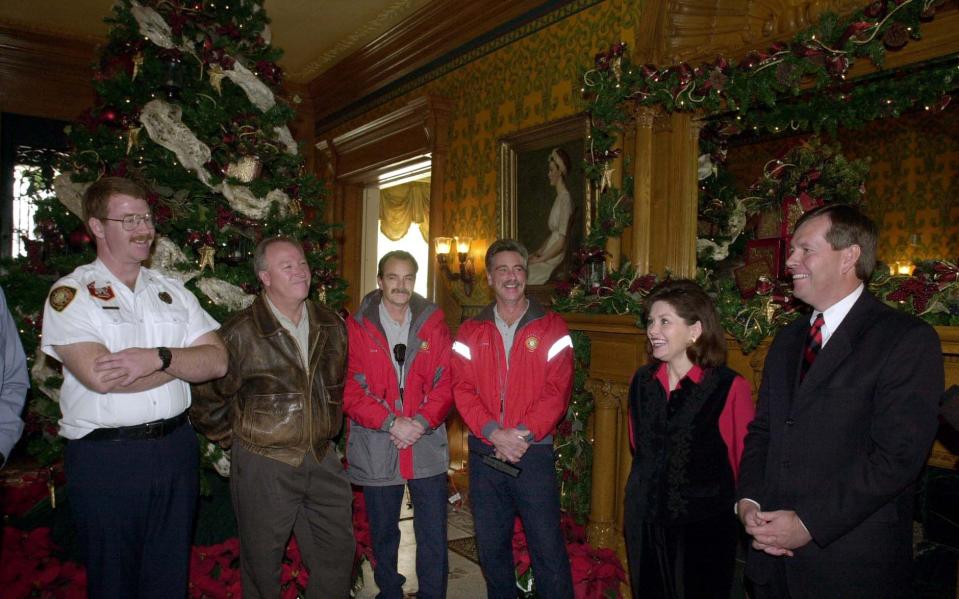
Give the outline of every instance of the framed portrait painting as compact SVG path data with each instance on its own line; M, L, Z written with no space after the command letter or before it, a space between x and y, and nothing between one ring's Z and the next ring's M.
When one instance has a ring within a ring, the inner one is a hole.
M518 239L530 252L527 286L551 285L571 278L572 256L581 245L585 233L587 206L587 182L582 166L584 157L588 121L584 115L575 115L499 139L499 182L498 221L500 237Z

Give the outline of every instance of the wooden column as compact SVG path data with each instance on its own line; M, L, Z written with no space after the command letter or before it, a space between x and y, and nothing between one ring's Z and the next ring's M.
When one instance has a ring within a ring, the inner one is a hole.
M587 537L591 544L602 547L618 548L621 543L620 528L617 524L616 512L619 501L616 481L618 477L617 456L619 443L617 422L621 420L621 415L628 390L628 384L612 382L607 380L591 379L586 382L586 389L595 397L595 410L592 417L594 432L590 514L587 529Z
M666 267L675 277L695 277L698 200L697 168L699 151L698 141L701 124L691 113L672 113L670 117L674 150L671 154L672 175L676 179L669 205L668 231L670 241L667 245Z
M635 146L633 158L634 172L633 198L634 196L631 252L630 259L640 273L650 272L650 252L652 244L651 233L653 160L653 127L655 111L648 108L642 108L637 112L636 123Z

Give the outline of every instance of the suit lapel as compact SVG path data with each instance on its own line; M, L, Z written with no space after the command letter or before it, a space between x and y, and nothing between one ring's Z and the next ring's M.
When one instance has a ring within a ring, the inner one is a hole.
M831 335L826 345L822 348L799 387L799 389L814 389L824 384L855 350L859 341L863 338L864 331L874 319L872 315L876 307L876 301L866 290L861 295L839 326ZM797 354L801 363L802 347Z

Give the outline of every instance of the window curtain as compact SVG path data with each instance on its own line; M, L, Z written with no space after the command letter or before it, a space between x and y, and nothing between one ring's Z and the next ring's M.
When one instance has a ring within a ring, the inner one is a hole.
M429 213L430 183L426 181L414 181L380 190L380 208L379 215L383 234L392 241L397 241L406 235L412 222L419 224L419 230L425 242L429 240Z

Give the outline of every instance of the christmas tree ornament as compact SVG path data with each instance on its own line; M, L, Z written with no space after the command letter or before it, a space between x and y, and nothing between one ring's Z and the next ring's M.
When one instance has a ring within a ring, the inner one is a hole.
M211 64L207 70L210 84L218 94L222 94L222 82L225 77L225 74L222 68L219 64Z
M198 265L201 273L208 267L210 268L211 272L215 270L214 258L215 254L215 248L205 244L199 248L199 261Z
M259 177L262 167L262 163L258 157L254 156L243 156L238 160L228 165L226 171L226 175L237 179L244 183L249 183Z
M133 65L132 80L136 80L137 77L143 65L144 61L144 56L142 52L137 52L133 58Z
M86 249L93 241L83 225L80 226L69 234L69 246L75 250L81 251Z
M127 139L126 154L129 155L134 147L139 146L139 135L141 131L142 127L129 127L126 132Z

